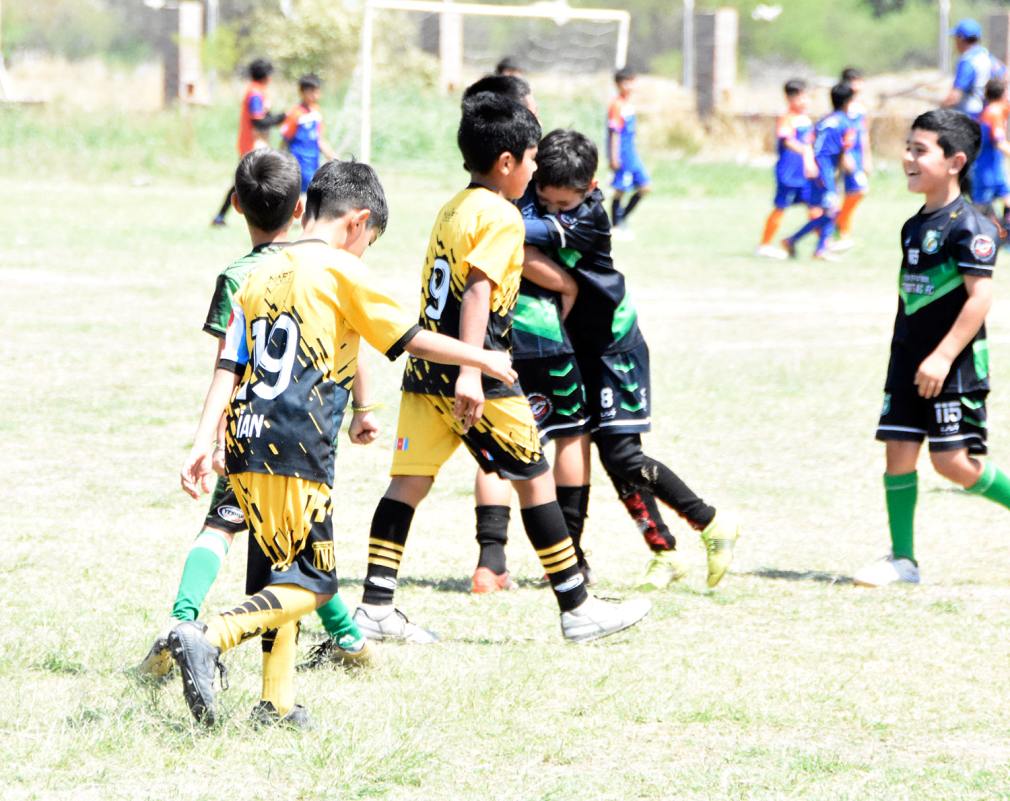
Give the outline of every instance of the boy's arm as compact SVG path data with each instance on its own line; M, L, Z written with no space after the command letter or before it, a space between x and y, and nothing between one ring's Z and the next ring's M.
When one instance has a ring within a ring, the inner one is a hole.
M375 440L380 430L374 410L378 406L371 402L371 387L370 373L359 352L355 377L351 390L353 415L348 430L348 436L353 444L368 444Z
M493 285L490 279L480 270L471 266L462 298L460 311L459 338L461 342L480 348L484 343L490 312L490 301ZM480 373L474 367L461 366L455 386L454 414L462 422L464 430L468 430L482 415L484 398Z
M203 409L190 453L186 460L180 473L181 488L193 498L198 498L200 494L209 492L210 488L207 478L214 472L212 465L213 450L212 445L218 433L220 422L240 377L233 371L225 368L217 368L206 396Z
M535 284L545 289L559 294L561 303L561 318L565 319L573 306L578 293L578 285L571 276L538 248L527 244L524 249L523 277Z
M983 324L992 303L992 277L965 275L964 280L968 297L952 327L936 348L919 366L914 381L922 398L933 398L939 395L954 360L974 338Z

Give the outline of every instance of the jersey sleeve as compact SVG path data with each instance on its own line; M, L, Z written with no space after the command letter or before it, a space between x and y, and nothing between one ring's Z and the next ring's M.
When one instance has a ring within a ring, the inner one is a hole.
M285 141L290 143L295 136L297 132L299 124L299 111L297 107L288 112L280 128L280 132L282 137Z
M796 128L792 121L792 118L788 115L783 115L778 119L776 127L776 138L782 140L796 139Z
M610 105L608 111L608 129L613 132L619 133L624 130L625 124L625 120L622 111L621 104L615 99Z
M237 281L222 273L217 279L215 290L203 326L205 332L219 338L223 338L226 333L231 315L235 293L238 287Z
M366 272L362 270L353 274L337 271L337 298L339 307L350 326L371 345L392 360L399 357L407 344L420 329L397 302L381 291L370 286Z
M244 312L240 304L236 303L232 306L232 311L224 337L224 345L218 363L218 368L225 369L240 375L244 372L246 365L249 361L249 354L246 337L246 325Z
M525 230L519 217L513 220L494 214L490 220L481 227L477 240L470 251L464 255L463 260L483 273L497 285L501 285L511 266L523 262L523 244L525 236Z
M958 63L953 83L953 87L967 94L973 87L975 80L975 71L973 66L968 58L961 58Z
M263 95L256 93L251 93L247 102L247 109L250 119L262 119L266 114L266 110Z
M952 233L950 242L951 252L961 274L980 277L991 277L998 252L998 239L995 226L980 217L976 217L973 223L967 220Z

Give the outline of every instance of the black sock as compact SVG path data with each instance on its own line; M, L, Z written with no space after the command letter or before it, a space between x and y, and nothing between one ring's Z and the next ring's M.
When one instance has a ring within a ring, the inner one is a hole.
M568 533L576 553L577 560L580 565L585 564L585 556L581 546L581 541L588 509L590 490L590 485L580 486L557 486L556 490L558 502L564 517Z
M647 487L662 501L671 507L695 529L700 531L707 527L715 516L716 509L708 505L699 497L671 470L663 464L645 455L641 471Z
M527 535L536 552L549 579L561 611L568 611L581 605L588 597L582 573L579 569L574 547L565 527L565 518L556 500L546 504L522 509L521 514Z
M368 604L386 605L392 604L397 582L397 576L414 511L410 505L384 497L379 502L374 513L369 538L367 573L364 583L362 602Z
M611 215L611 224L615 226L619 225L622 219L621 198L620 196L615 194L612 200Z
M622 212L622 220L626 219L632 212L642 198L643 196L641 192L636 191L629 200Z
M620 499L651 550L656 551L676 549L676 540L663 519L654 495L647 489L640 489L616 476L608 470L607 473Z
M226 194L224 201L217 214L215 219L224 219L225 216L228 210L231 206L231 199L234 192L234 186L229 188L228 192Z
M494 505L479 505L475 508L476 518L476 539L480 547L478 567L486 567L496 574L501 575L505 573L507 569L506 557L504 547L507 542L507 532L510 516L510 507Z

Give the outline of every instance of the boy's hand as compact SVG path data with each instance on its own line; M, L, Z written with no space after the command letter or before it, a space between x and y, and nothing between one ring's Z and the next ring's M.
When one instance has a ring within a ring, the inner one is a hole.
M841 162L843 173L851 175L856 171L856 165L855 160L851 153L845 153L842 157Z
M933 352L920 365L916 373L914 381L920 396L928 399L936 397L941 393L943 385L951 366L951 360L940 354Z
M804 177L809 180L813 180L819 178L819 169L812 157L808 159L804 159Z
M219 446L214 449L212 460L212 467L215 473L221 476L226 475L226 452L224 446Z
M511 355L504 351L484 350L484 363L481 370L490 377L501 381L511 386L517 381L518 375L512 365Z
M194 448L187 459L180 473L180 479L182 490L195 499L210 491L209 478L213 472L213 459L210 450L201 450Z
M484 404L484 397L480 372L470 368L462 367L455 385L454 414L461 422L463 426L463 433L469 430L476 421L482 416Z
M373 411L354 413L348 431L348 435L352 443L356 444L365 445L374 441L377 437L380 431L377 418Z

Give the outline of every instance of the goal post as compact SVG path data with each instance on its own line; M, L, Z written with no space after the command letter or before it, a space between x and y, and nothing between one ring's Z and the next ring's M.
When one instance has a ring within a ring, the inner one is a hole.
M495 5L466 2L427 0L366 0L362 17L360 55L361 74L360 78L361 108L359 158L366 163L371 161L371 139L373 52L375 15L378 10L387 10L438 14L443 21L447 17L459 20L466 16L529 18L552 20L558 25L563 25L572 20L579 20L616 23L618 27L614 58L615 70L624 67L627 59L631 14L624 9L571 8L565 0L552 0L525 5Z

